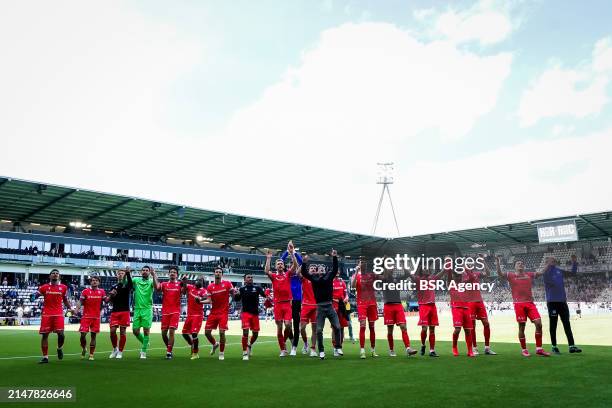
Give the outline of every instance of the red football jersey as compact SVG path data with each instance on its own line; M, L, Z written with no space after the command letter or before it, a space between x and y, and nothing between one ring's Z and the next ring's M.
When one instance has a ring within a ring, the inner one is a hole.
M451 307L467 307L466 296L466 291L460 291L454 288L449 288L450 301ZM458 284L462 282L467 282L467 276L465 273L456 278L451 278L451 282L453 280ZM450 285L450 280L449 283Z
M162 302L162 314L171 314L180 313L181 299L181 286L180 282L176 281L172 282L171 281L161 282Z
M273 298L274 302L288 301L292 300L292 296L290 284L290 276L286 273L272 273L268 276L270 276L272 282L273 294Z
M418 304L430 304L435 303L435 291L427 289L423 290L420 289L421 282L435 281L436 277L429 275L426 276L422 275L419 276L415 275L413 279L416 284L417 294L417 298Z
M206 297L208 294L207 289L203 287L199 289L194 285L188 283L187 288L187 313L189 316L194 315L200 316L203 315L203 303L197 303L195 300L196 297Z
M104 289L97 289L85 288L81 294L80 299L83 306L83 317L88 318L100 318L102 302L106 294Z
M333 299L339 300L343 301L346 296L346 286L345 282L341 279L336 277L333 281Z
M507 274L507 278L509 282L511 288L513 300L515 302L533 302L532 287L532 283L535 276L535 272L526 272L520 276L518 273L511 272Z
M467 290L465 294L465 298L467 302L482 302L483 300L480 289L474 289L470 290ZM470 283L480 283L480 279L483 274L481 271L468 270L465 272L467 275L467 281Z
M376 304L375 289L374 291L373 284L376 279L376 275L373 273L365 273L367 274L358 273L356 277L356 281L357 303L361 305L367 305Z
M38 291L44 298L42 315L47 316L63 316L63 300L67 293L67 286L61 283L56 285L48 283L39 287Z
M316 300L315 300L313 291L312 286L312 282L306 278L302 278L302 304L307 305L316 305Z
M218 285L214 282L210 283L206 289L211 299L212 303L211 313L228 313L229 308L229 304L230 292L233 288L232 284L228 281L222 280Z

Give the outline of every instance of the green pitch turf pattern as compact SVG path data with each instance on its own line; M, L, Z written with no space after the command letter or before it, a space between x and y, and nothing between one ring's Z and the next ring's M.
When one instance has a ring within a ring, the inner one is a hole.
M449 342L438 342L439 358L415 356L408 358L401 353L395 358L387 357L387 342L378 340L379 358L358 359L358 345L345 344L345 357L333 358L329 347L326 361L303 356L279 358L275 338L264 338L254 347L251 361L241 361L240 337L229 336L225 362L208 355L210 347L201 335L202 348L199 360L191 361L183 339L178 336L174 360L165 360L161 335L153 335L148 360L138 360L137 341L129 333L124 360L109 360L110 342L107 334L101 334L95 361L80 360L78 333L67 333L64 360L58 361L55 355L56 335L50 337L50 364L38 366L39 336L36 332L2 330L0 334L0 386L67 386L76 387L77 403L55 403L50 406L95 407L231 407L235 406L302 407L328 406L451 407L461 406L478 407L612 407L612 388L610 382L612 347L598 346L584 346L582 355L570 355L564 346L562 356L523 358L516 344L495 344L496 356L481 355L474 359L451 356ZM401 340L396 339L396 347L400 350ZM39 407L43 405L31 403L27 406ZM11 403L6 407L26 405Z

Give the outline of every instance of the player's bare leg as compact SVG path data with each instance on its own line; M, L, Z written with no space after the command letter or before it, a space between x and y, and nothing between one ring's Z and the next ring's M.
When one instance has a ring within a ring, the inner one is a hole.
M212 348L210 354L211 356L215 354L216 351L219 347L219 343L217 342L212 334L212 330L206 328L205 332L205 336L212 346Z
M219 360L224 360L224 351L226 342L225 331L225 330L220 329L219 332L220 336L219 345Z
M551 354L545 351L542 347L542 326L541 319L535 319L533 322L535 326L536 353L537 355L545 357L549 357Z
M42 359L38 362L43 364L48 362L48 341L49 333L42 333L41 336L41 343Z

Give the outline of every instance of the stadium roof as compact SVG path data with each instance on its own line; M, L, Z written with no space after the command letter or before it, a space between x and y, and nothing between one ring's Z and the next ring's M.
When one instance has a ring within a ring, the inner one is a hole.
M70 229L70 223L77 221L91 226L85 230L105 234L112 230L112 236L170 242L195 241L198 235L212 239L212 244L230 247L237 245L248 248L261 249L267 248L276 249L282 248L289 239L295 239L302 252L325 254L333 247L345 255L358 255L365 246L385 246L390 240L386 238L358 234L293 223L207 210L175 204L29 181L0 177L0 219L20 224L24 230L35 229L36 224ZM393 244L410 248L430 244L445 243L476 248L483 244L488 246L538 243L536 223L553 220L548 219L406 237L393 239ZM606 239L612 237L612 219L610 211L561 217L557 219L575 219L580 239Z
M296 243L303 252L324 254L334 247L343 255L357 255L362 245L387 241L383 238L351 233L305 225L207 210L181 205L93 191L9 178L0 176L0 219L20 224L23 229L36 229L36 224L71 229L70 222L78 222L87 225L85 232L107 234L112 230L112 235L151 240L189 241L194 242L198 235L212 240L212 244L223 245L230 248L234 245L260 249L267 248L276 249L283 248L290 239L300 239Z

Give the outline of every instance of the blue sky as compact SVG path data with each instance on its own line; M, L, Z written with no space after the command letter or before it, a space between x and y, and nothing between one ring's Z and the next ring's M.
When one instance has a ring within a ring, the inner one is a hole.
M40 2L36 8L22 4L3 5L0 15L0 42L8 55L0 69L0 85L7 91L0 95L0 132L8 155L0 164L2 175L77 186L364 233L370 232L379 192L375 181L377 161L395 161L396 183L392 188L402 236L611 209L612 199L609 188L597 179L612 171L606 152L612 150L612 110L609 104L612 74L612 6L609 2L511 1L450 2L404 1L282 1L189 2L135 1L86 4L79 2ZM378 234L394 235L390 212L385 207ZM311 191L306 200L295 199L302 187Z

